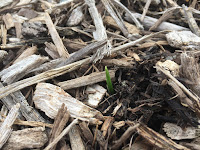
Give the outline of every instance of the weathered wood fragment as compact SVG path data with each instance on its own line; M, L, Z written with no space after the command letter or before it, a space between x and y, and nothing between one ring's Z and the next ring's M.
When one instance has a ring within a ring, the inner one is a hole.
M89 125L85 122L81 122L80 124L79 122L80 129L81 127L81 132L85 138L87 140L85 141L91 144L92 144L94 138L92 133L88 126Z
M120 30L120 29L116 23L115 22L113 18L109 16L106 16L103 21L104 21L104 22L106 25L118 30ZM128 31L129 31L130 34L139 34L140 31L138 30L136 26L129 23L125 21L124 22L125 26L126 26Z
M184 30L188 30L190 29L177 25L176 25L172 23L166 22L162 22L156 29L156 31L172 30L176 30L179 31ZM145 16L143 23L144 27L148 29L156 23L158 19L153 18L148 16ZM133 13L133 14L136 18L140 18L141 16L141 14L137 13ZM130 22L132 22L132 21L127 13L125 19Z
M4 121L0 128L0 148L2 148L2 147L6 142L11 134L12 130L12 128L11 128L14 122L18 115L19 107L20 109L20 104L17 104L13 106L10 111L8 115Z
M197 137L196 129L198 129L194 127L190 127L182 128L179 126L173 123L170 123L166 122L163 127L163 130L166 132L167 136L171 138L172 139L176 140L189 139L193 139Z
M76 26L77 25L83 20L84 16L82 9L82 6L79 6L73 10L67 22L67 25L70 26Z
M88 100L87 98L86 103L90 106L94 108L98 107L99 102L100 103L104 96L107 90L101 86L97 84L92 84L94 85L91 85L86 88L86 92L88 95Z
M53 142L54 139L61 133L68 121L70 116L69 112L67 110L67 106L66 108L64 104L63 103L60 109L59 109L57 114L54 120L53 128L52 128L49 139L49 143ZM55 146L50 149L52 150L56 149L56 144Z
M157 20L155 24L153 24L153 26L148 30L152 31L150 30L155 30L162 22L166 20L173 15L177 13L179 12L177 11L179 11L181 7L173 7L171 8L166 10L164 14Z
M48 83L39 83L38 85L37 83L36 89L34 93L33 101L34 101L36 108L38 108L45 112L46 115L51 118L55 118L59 108L60 108L63 102L68 109L68 110L71 116L71 117L78 118L81 120L87 121L93 123L97 122L95 123L99 124L103 118L103 115L98 111L88 106L77 100L71 96L59 87Z
M72 121L72 123L67 126L58 137L55 138L57 139L52 140L54 141L50 143L44 150L49 150L53 147L56 146L54 145L58 143L56 142L59 142L68 132L69 134L70 129L76 124L78 123L78 119L76 119Z
M197 24L197 23L194 18L191 10L184 5L182 7L184 11L185 17L187 20L189 26L193 33L200 37L200 30Z
M162 135L155 131L145 125L141 124L139 124L139 125L136 129L138 134L142 136L144 138L150 143L155 146L162 149L170 149L185 150L189 150L189 149L181 145L176 143L170 139L168 139Z
M20 61L5 69L0 72L0 75L1 79L4 83L8 83L9 84L20 79L25 76L28 72L29 71L35 68L39 65L40 65L44 62L48 60L48 58L46 57L42 57L38 55L32 55Z
M184 49L192 50L197 49L200 47L200 37L199 37L191 32L192 31L173 31L167 34L166 35L167 40L170 46L179 48Z
M3 61L3 60L8 54L6 51L2 50L0 50L0 62Z
M142 15L140 19L143 23L144 20L144 16L145 17L150 5L152 1L153 0L146 0L146 3L144 8L143 11Z
M130 11L130 10L125 7L121 2L117 0L113 0L115 4L121 8L128 14L129 14L129 16L135 24L136 25L138 29L143 30L144 30L143 26L142 25L137 19Z
M47 138L46 132L44 127L37 127L33 128L28 128L21 130L13 131L10 137L5 145L4 144L3 150L12 150L10 149L18 150L30 148L41 148L48 140L48 136Z
M82 139L80 135L80 132L77 126L78 125L74 125L70 130L69 133L70 143L72 150L81 150L79 149L84 150L85 150L85 147L83 143Z
M105 72L96 72L94 73L89 74L91 75L84 76L74 79L66 81L60 82L56 85L59 85L62 89L67 90L67 89L71 89L84 86L94 84L99 82L106 81L106 76ZM109 70L110 75L111 79L114 79L116 70Z
M54 41L54 43L60 56L61 57L68 58L69 56L69 54L62 41L59 35L56 30L54 25L48 13L45 13L45 21L48 28L53 41Z
M3 15L3 20L6 26L7 31L8 30L13 27L14 27L14 24L12 16L10 13L5 14L7 15Z
M31 46L33 47L30 47L24 50L13 63L14 64L22 60L23 59L24 59L36 53L37 51L37 47L35 46ZM36 65L38 66L41 64Z

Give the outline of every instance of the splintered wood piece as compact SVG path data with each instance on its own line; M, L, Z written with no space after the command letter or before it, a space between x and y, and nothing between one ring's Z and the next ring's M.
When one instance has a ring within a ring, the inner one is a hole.
M176 77L180 76L179 75L180 66L176 63L175 62L170 60L166 60L165 62L158 61L156 64L156 66L160 66L166 69L167 70L169 70L172 75Z
M137 27L138 29L143 30L144 30L144 29L142 25L137 19L134 15L131 15L133 14L129 11L130 10L126 8L121 2L117 0L113 0L115 4L121 8L128 14L129 14L130 17ZM129 29L128 30L129 32Z
M154 30L158 31L171 30L175 30L179 31L184 30L182 31L186 30L190 30L189 29L175 24L167 22L163 22ZM156 23L158 19L152 17L146 16L145 17L143 23L144 27L149 29L152 26ZM128 21L132 23L132 21L128 14L126 12L125 17L126 15L125 19ZM137 18L141 18L141 14L137 13L131 13Z
M25 121L17 119L16 119L14 123L14 124L19 125L29 126L34 127L44 127L53 128L53 124L44 123L44 122L30 121Z
M103 136L105 137L108 131L109 127L111 127L113 123L114 119L115 118L108 116L110 117L107 117L103 124L101 128L102 133L103 131Z
M99 40L97 41L102 40L108 39L107 38L107 36L105 28L103 24L102 18L101 18L100 14L99 14L97 9L95 5L95 0L85 0L85 3L90 7L88 8L91 16L94 22L96 29L95 33L94 31L93 33L94 39Z
M152 150L153 148L153 146L146 142L146 141L143 137L139 136L137 136L134 142L131 147L131 150Z
M92 123L100 123L99 119L103 120L103 115L98 111L88 106L77 100L64 91L64 90L57 86L47 83L38 83L36 87L36 89L34 93L33 100L35 104L36 108L38 108L45 112L46 115L51 118L54 119L58 111L58 110L61 106L64 103L68 110L71 116L71 117L78 118L81 120L88 121Z
M58 137L55 138L57 139L52 140L54 141L50 143L44 150L50 150L53 146L54 148L55 144L57 144L68 132L69 134L70 129L76 124L78 123L78 119L76 119L72 121L73 122L69 124L62 132Z
M2 46L6 46L7 44L7 30L5 26L6 25L1 25L1 30L2 42Z
M60 109L59 109L57 114L54 120L54 122L53 127L50 134L49 143L53 142L54 139L61 133L68 121L70 116L69 112L67 110L67 106L66 108L64 104L63 103ZM56 144L55 146L50 149L52 150L56 149Z
M129 36L129 33L125 25L124 24L122 19L121 16L118 11L115 7L111 2L110 0L101 0L109 14L110 14L117 24L126 38L127 37Z
M45 42L46 47L45 50L49 55L50 56L54 59L60 58L59 57L59 55L55 45L52 43Z
M92 43L88 45L74 53L75 54L69 55L71 56L56 67L60 67L74 62L81 59L82 58L93 52L95 52L97 50L102 48L106 45L107 41L104 39L105 40L100 40L97 42Z
M175 124L171 123L165 123L163 127L163 130L166 132L167 136L171 138L171 139L178 140L189 139L193 139L197 137L196 130L198 128L192 127L187 127L183 129L179 126Z
M152 1L153 0L146 0L146 3L144 9L143 7L143 12L141 17L140 19L143 23L144 17L145 17L150 5Z
M22 91L17 91L15 92L11 93L13 94L9 94L12 96L13 100L15 103L19 103L20 105L20 110L22 114L26 119L27 121L31 121L46 122L45 120L36 109L29 105L26 99L22 93L20 92Z
M84 16L82 9L82 6L79 6L73 10L67 22L67 25L70 26L76 26L77 25L83 20Z
M54 25L51 19L51 18L48 13L45 13L45 21L51 36L54 43L60 56L61 57L68 58L69 56L69 54L62 41L59 35L56 30Z
M142 136L144 138L150 143L153 145L158 147L159 148L163 149L176 150L174 149L179 150L189 150L189 149L181 145L176 143L170 139L167 138L153 130L145 125L141 124L139 124L139 125L136 129L138 134Z
M58 68L46 71L47 72L42 73L32 77L30 77L6 86L1 88L0 89L0 99L16 91L23 89L23 88L40 82L43 81L50 79L54 77L56 77L79 68L82 65L90 62L91 60L91 58L90 57L83 60L78 61L69 65L68 65Z
M139 126L139 124L135 124L134 126L130 126L123 134L117 141L114 141L114 143L112 147L110 148L113 150L115 150L119 148L123 143L124 142L134 133Z
M97 9L95 5L95 0L85 0L86 4L90 7L88 8L91 16L93 20L94 24L96 28L97 29L93 32L93 36L95 40L99 41L103 40L107 40L107 35L105 27L104 27L102 19L100 14L99 14ZM112 46L110 42L111 41L106 41L106 45L105 45L97 50L96 54L93 56L94 60L92 61L96 62L104 57L104 55L106 55L110 54L110 50Z
M7 96L3 98L1 98L1 102L3 102L3 103L7 108L7 109L11 110L11 109L15 104L15 103L10 95L8 96ZM0 81L0 88L4 87L2 83Z
M4 144L3 150L9 150L13 149L15 150L28 149L32 148L31 149L41 148L48 140L48 136L47 138L46 132L44 127L37 127L33 128L28 128L21 130L13 131L10 137L5 145Z
M166 34L166 36L167 40L170 46L180 48L188 47L187 46L192 48L193 47L197 49L200 47L199 44L200 46L200 37L199 37L191 32L192 31L173 31Z
M14 24L16 31L16 37L20 39L21 37L22 39L22 26L20 22L14 22Z
M0 50L0 62L4 61L3 60L8 54L6 51L2 50Z
M37 47L35 46L31 46L33 47L30 47L24 50L19 56L13 63L14 64L32 55L36 53L37 51ZM40 64L36 65L39 66L39 65Z
M0 72L0 75L1 79L4 83L8 83L9 84L20 79L25 76L28 72L29 71L35 68L39 65L40 65L44 62L48 60L48 58L46 57L42 57L38 55L32 55L16 63L5 69Z
M7 31L8 30L13 27L14 27L14 24L12 15L9 13L5 14L7 15L3 15L3 20L6 26Z
M193 33L194 33L198 36L200 36L200 30L197 23L194 18L192 12L188 7L183 4L182 8L183 8L186 20L187 20L189 26Z
M85 138L86 140L86 144L88 141L91 145L92 143L94 138L92 133L88 126L89 125L85 123L87 122L81 122L80 124L79 122L80 129L81 127L81 132Z
M11 134L12 130L12 128L11 128L14 122L18 116L18 112L20 107L20 104L17 104L13 106L10 111L8 115L2 124L0 128L0 148L2 148L2 147L6 142Z
M101 72L96 72L89 74L91 75L84 76L74 79L66 81L60 82L58 84L61 88L65 90L70 89L71 89L84 86L94 84L99 82L106 81L106 76L105 71ZM110 78L113 80L115 77L115 72L117 71L113 70L109 70Z
M5 0L7 1L1 0L0 3L0 8L4 7L11 4L14 0Z
M106 16L103 21L104 21L104 22L106 25L118 30L120 30L119 26L117 25L112 17L108 16ZM140 31L138 30L136 26L129 23L125 21L124 22L125 26L126 26L128 31L129 31L130 34L139 34Z
M200 78L200 70L199 66L198 59L195 58L195 56L190 55L186 53L182 53L180 57L181 59L181 70L180 68L181 74L180 72L181 76L181 77L185 78L192 82L192 84L188 85L187 86L191 89L192 89L194 93L198 95L200 98L200 82L199 84Z
M134 66L132 65L135 64L133 60L132 62L133 58L127 57L126 58L118 59L104 59L101 61L103 65L104 63L105 67L106 65L109 66L114 66L125 67L129 68Z
M98 105L103 98L107 90L101 86L97 84L93 84L95 85L91 85L86 88L86 92L88 95L88 99L86 100L88 105L94 108L98 107Z
M70 130L69 133L70 143L72 150L85 150L85 147L83 143L82 139L80 135L80 132L77 126L78 125L74 125Z
M177 11L179 11L181 7L173 7L168 9L165 11L165 12L157 21L149 30L150 31L156 29L162 22L166 20L173 15L177 13L179 12Z

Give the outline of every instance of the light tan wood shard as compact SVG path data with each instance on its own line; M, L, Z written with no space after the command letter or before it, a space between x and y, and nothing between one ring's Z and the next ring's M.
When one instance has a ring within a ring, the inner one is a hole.
M40 65L44 62L48 60L48 57L42 57L38 55L32 55L20 61L5 69L0 72L0 76L2 81L5 83L11 83L18 80L26 75L28 72L29 71L33 69L39 65Z
M200 45L200 37L199 37L191 32L192 31L173 31L167 34L166 35L167 40L170 46L180 48L194 48L199 49Z
M22 130L14 131L12 133L6 144L4 145L3 150L18 150L30 148L41 148L48 140L48 136L47 138L46 132L44 127L37 127L33 128L27 128Z
M21 54L22 55L18 55L20 56L12 63L14 64L22 60L23 59L24 59L36 53L37 51L37 47L35 46L31 46L33 47L30 47L24 50Z
M112 17L108 16L106 16L103 21L104 21L104 22L106 25L118 30L120 30L119 26L118 26ZM139 32L139 28L138 30L136 26L125 21L124 22L125 26L126 26L128 31L129 31L130 34L139 34L140 30Z
M166 132L167 136L171 138L171 139L178 140L189 139L193 139L197 137L196 130L196 128L194 127L187 127L183 129L179 126L173 123L165 123L163 129Z
M0 50L0 63L5 57L6 56L9 54L5 51L3 50Z
M48 83L38 83L36 87L36 89L34 93L33 100L35 104L36 108L40 109L45 112L46 115L51 118L54 119L58 111L58 110L61 106L64 103L70 113L71 117L78 118L81 120L88 121L93 123L97 120L96 124L97 123L102 121L99 122L99 119L103 119L103 115L98 111L86 105L74 98L59 87Z
M67 25L70 26L76 26L77 25L83 20L84 16L82 9L82 6L79 6L73 10L67 22Z
M158 61L156 64L157 67L157 65L162 67L165 68L165 69L170 71L172 75L176 77L179 76L179 72L180 66L176 63L175 62L170 60L166 60L165 62Z
M88 95L87 104L92 107L94 108L98 107L98 105L104 96L107 90L101 86L97 84L93 84L95 85L88 86L86 90L86 92Z
M106 76L105 71L103 72L96 72L89 74L91 75L84 76L74 79L61 82L58 83L58 84L61 88L65 90L70 89L71 89L84 86L94 84L99 82L106 81ZM113 70L109 70L110 78L113 79L115 78L115 72L117 71Z
M70 143L72 150L85 150L85 146L84 145L80 134L80 130L78 129L77 125L74 125L69 132Z
M13 106L8 115L4 121L0 128L0 147L1 149L4 144L5 144L9 137L12 131L12 128L11 128L14 122L18 115L19 107L20 109L20 104L17 104Z
M51 36L54 43L61 58L62 57L68 58L69 56L69 54L62 41L57 31L56 30L54 25L51 19L51 18L48 13L45 13L45 21Z
M12 16L10 13L5 14L7 15L3 15L3 20L6 26L7 31L8 30L13 27L14 27L14 24Z

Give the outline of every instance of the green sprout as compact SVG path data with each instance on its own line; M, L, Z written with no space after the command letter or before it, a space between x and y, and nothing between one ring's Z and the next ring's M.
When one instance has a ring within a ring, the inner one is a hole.
M105 66L106 78L106 80L108 91L111 95L112 93L113 95L114 91L112 83L109 72L107 68L107 66Z

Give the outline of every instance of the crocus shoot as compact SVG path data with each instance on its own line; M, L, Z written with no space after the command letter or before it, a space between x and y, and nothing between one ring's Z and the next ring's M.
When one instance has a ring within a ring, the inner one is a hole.
M112 93L113 95L114 91L112 83L109 72L107 68L107 66L105 66L106 78L106 80L108 91L111 95Z

